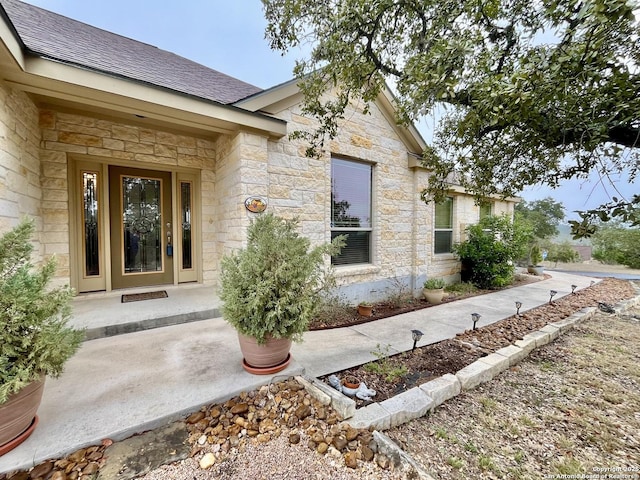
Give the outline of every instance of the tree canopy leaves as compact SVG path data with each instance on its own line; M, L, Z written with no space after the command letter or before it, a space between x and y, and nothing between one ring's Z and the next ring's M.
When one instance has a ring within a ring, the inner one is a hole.
M523 201L515 206L515 210L516 214L521 216L521 220L530 224L532 229L532 233L534 237L541 240L550 238L558 234L558 225L565 217L564 208L562 204L549 197L542 199L529 202Z
M423 164L434 172L426 197L440 199L453 178L480 198L491 194L516 195L526 186L542 183L556 188L565 179L585 178L593 171L605 177L622 172L634 183L640 164L640 49L639 28L632 0L394 0L330 0L312 3L306 0L263 0L268 25L266 35L273 49L285 51L298 46L310 46L309 56L298 61L295 71L305 95L305 112L321 121L317 130L297 134L310 139L310 153L317 152L327 137L335 134L349 101L372 102L388 80L396 90L399 121L407 123L435 113L437 121L433 144L425 150ZM637 196L598 207L609 215L631 210L640 200ZM324 95L335 88L336 96Z

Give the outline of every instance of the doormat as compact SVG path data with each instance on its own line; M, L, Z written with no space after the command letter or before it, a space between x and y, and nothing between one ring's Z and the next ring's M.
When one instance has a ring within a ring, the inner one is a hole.
M133 294L123 294L121 297L121 303L126 303L146 300L163 298L167 298L169 296L165 290L160 290L162 291L157 291L141 293Z

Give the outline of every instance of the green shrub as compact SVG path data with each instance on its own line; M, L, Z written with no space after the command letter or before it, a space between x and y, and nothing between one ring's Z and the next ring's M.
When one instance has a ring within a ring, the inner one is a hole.
M343 237L337 237L332 243L310 248L310 240L297 234L297 220L286 220L271 214L264 214L253 220L247 231L248 239L246 248L222 259L221 287L220 298L224 303L222 309L224 318L242 334L255 338L259 344L264 344L268 338L289 338L295 341L300 341L321 300L319 293L330 286L332 277L324 267L324 256L337 254L344 243Z
M593 250L593 257L598 260L606 264L616 264L625 265L631 268L640 269L640 249L638 246L640 243L640 228L630 228L623 225L614 224L601 226L592 238Z
M446 286L445 289L448 293L451 293L459 295L472 294L478 291L477 287L471 283L465 282L460 282L452 284Z
M444 280L440 278L433 278L425 281L423 285L423 288L433 290L445 288L446 284Z
M478 224L467 227L468 240L459 244L454 245L453 251L460 259L468 281L480 288L496 288L506 286L512 282L515 270L514 261L524 255L529 232L514 225L506 215L485 217Z
M30 238L34 230L33 222L25 220L14 229L0 237L0 404L5 402L10 395L17 392L44 374L54 377L61 375L65 362L77 351L85 333L66 326L70 315L70 299L73 293L67 286L49 290L48 285L55 271L55 260L51 259L35 271L30 259L33 249Z
M560 243L554 243L550 242L544 244L545 249L548 251L547 260L553 262L557 265L558 262L569 263L577 262L581 260L580 254L575 250L569 241L565 241Z
M529 265L531 265L535 266L541 264L543 260L540 248L537 244L535 244L531 247L529 255Z

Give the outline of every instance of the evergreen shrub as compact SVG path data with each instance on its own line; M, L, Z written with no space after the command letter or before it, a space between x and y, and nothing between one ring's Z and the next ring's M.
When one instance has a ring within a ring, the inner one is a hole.
M344 238L338 236L333 242L311 248L309 239L298 234L297 229L298 221L284 219L272 214L263 214L252 221L247 232L247 246L236 253L223 258L222 265L220 298L224 303L222 309L224 318L242 334L256 339L257 343L264 344L268 338L287 338L300 341L321 300L320 292L325 291L331 286L333 278L324 261L326 255L336 255L344 244Z
M85 332L66 326L70 315L70 299L73 293L69 287L49 289L48 285L55 271L55 259L49 259L40 269L35 269L31 262L33 247L29 240L34 230L33 221L24 220L16 227L0 237L0 404L4 403L10 395L16 393L43 374L55 377L60 375L67 360L78 350Z

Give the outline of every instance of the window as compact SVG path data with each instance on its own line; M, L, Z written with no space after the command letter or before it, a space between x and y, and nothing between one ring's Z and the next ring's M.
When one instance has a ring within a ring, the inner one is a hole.
M435 220L434 243L434 254L449 253L452 251L453 234L453 198L448 196L445 200L435 205Z
M83 207L82 214L84 226L83 244L84 250L84 277L100 276L100 232L99 227L100 223L99 214L99 173L96 171L82 171L83 193Z
M492 215L493 213L493 203L491 202L484 202L480 204L479 209L479 220L481 220Z
M332 257L332 265L342 265L371 263L371 244L372 224L371 220L372 204L372 165L365 163L333 158L331 166L331 240L340 235L347 235L346 245L338 256Z

